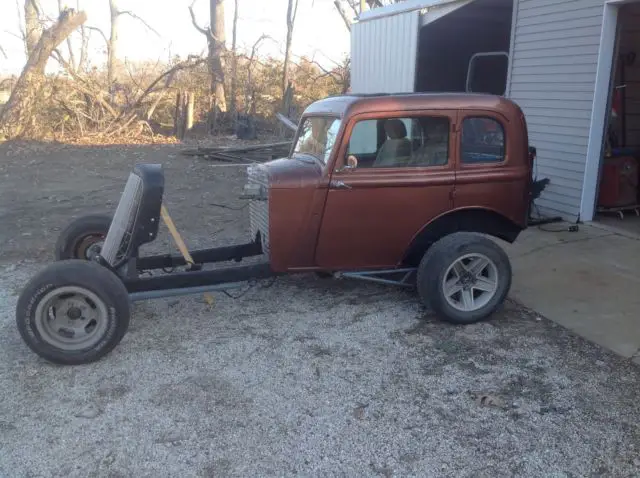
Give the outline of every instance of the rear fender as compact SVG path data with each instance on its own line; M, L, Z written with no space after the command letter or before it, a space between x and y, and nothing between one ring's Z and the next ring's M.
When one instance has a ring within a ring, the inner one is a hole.
M515 241L523 228L509 219L497 212L489 209L479 208L466 208L445 213L427 224L412 240L403 259L403 264L417 266L427 249L434 243L443 237L456 232L474 232L490 235L510 243Z

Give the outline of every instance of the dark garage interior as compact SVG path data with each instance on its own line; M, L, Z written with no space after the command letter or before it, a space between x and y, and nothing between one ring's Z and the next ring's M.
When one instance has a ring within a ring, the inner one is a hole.
M513 0L474 0L474 1L422 27L420 31L416 77L416 91L425 92L463 92L467 90L467 78L470 61L475 54L489 52L502 54L476 57L471 71L470 84L470 91L503 95L505 92L506 86L513 6Z

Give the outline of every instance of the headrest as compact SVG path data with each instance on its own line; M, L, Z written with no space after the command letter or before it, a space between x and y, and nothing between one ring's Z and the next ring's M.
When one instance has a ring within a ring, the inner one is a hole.
M395 119L390 119L385 122L384 126L386 134L392 139L402 139L407 136L407 132L406 128L404 124L401 120Z

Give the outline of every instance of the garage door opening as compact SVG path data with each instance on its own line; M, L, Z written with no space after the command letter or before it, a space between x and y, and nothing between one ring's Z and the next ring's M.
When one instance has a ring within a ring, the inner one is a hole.
M416 77L416 92L462 92L466 91L504 95L506 90L508 64L513 6L513 0L474 0L447 15L434 19L427 14L422 16L423 24L420 28Z
M605 130L596 201L596 215L595 220L612 227L640 235L640 38L640 3L620 5L617 17L616 43L611 74L611 82L608 93L609 97Z

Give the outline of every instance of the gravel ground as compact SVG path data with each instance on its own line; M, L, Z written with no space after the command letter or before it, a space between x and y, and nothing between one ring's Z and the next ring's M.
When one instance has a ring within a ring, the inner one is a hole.
M220 295L210 307L199 296L135 304L130 331L115 351L98 363L79 367L57 367L39 360L20 340L14 324L15 297L26 279L49 260L57 232L74 214L113 207L134 160L159 161L167 166L167 206L192 247L227 243L247 233L246 212L238 200L244 171L177 156L175 147L52 148L8 153L6 147L0 151L0 477L319 476L636 476L640 475L639 369L511 302L490 322L458 328L438 322L421 308L412 293L372 285L304 276L265 281L236 300ZM154 248L170 244L165 234Z

